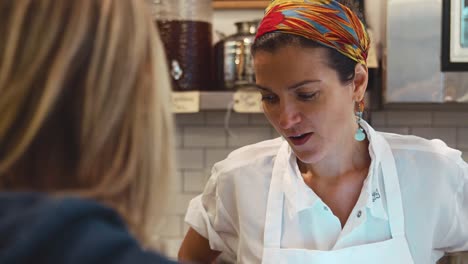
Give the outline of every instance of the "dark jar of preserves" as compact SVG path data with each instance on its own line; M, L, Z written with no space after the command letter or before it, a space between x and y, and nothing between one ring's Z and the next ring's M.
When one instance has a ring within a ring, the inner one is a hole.
M212 61L212 25L213 9L211 0L149 0L155 24L158 27L162 41L164 45L171 77L172 81L172 89L176 91L201 90L209 90L213 84Z

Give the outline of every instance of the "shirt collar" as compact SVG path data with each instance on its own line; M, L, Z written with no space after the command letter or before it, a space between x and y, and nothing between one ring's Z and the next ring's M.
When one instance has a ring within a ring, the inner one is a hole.
M283 178L283 188L285 196L285 201L288 206L290 214L296 214L306 209L313 207L320 198L306 185L300 172L297 163L297 159L295 155L290 147L288 147L288 155L289 159L287 165L287 167L284 171L285 174Z
M361 121L361 126L366 132L369 142L369 151L371 158L371 164L369 169L369 173L364 183L363 190L365 196L362 202L365 207L369 208L370 212L374 217L389 220L384 206L385 194L381 180L380 160L382 159L381 148L378 138L381 137L367 122ZM289 159L287 163L287 167L284 171L285 174L282 181L285 197L285 201L291 214L296 214L306 209L313 207L320 199L305 183L299 170L297 163L297 158L292 150L289 146L287 149Z

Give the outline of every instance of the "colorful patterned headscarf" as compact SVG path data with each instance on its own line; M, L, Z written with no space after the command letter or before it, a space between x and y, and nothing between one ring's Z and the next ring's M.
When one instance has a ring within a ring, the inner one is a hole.
M263 19L258 28L256 38L257 38L269 32L277 31L299 35L328 47L335 49L344 55L359 63L366 65L366 61L370 42L368 34L364 25L355 13L345 6L334 0L273 0L267 8Z

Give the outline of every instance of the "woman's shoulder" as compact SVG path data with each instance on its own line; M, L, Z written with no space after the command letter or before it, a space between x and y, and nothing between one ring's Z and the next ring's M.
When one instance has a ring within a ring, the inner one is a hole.
M118 263L122 264L129 263L173 263L155 253L145 252L129 232L121 218L114 210L94 201L75 197L53 198L41 194L25 193L0 193L0 206L5 209L0 216L0 229L2 233L0 244L9 246L0 249L0 263Z
M379 132L389 144L396 158L401 155L406 156L413 156L416 158L423 158L425 162L436 162L438 161L455 163L459 165L463 164L462 153L461 151L448 146L445 142L439 139L428 139L412 135L405 135L389 133Z
M418 190L430 193L437 193L441 195L445 195L458 192L460 186L466 182L466 176L468 165L463 159L461 151L451 148L442 140L436 139L431 140L411 135L402 135L381 133L389 144L394 157L400 180L404 186L411 186L420 185L423 181L426 188L418 188ZM417 193L415 188L410 190L411 195Z
M278 152L280 147L284 141L281 137L273 139L267 140L253 144L244 146L231 152L225 159L215 164L213 170L217 172L227 172L235 170L244 170L255 169L259 167L272 166L275 158Z

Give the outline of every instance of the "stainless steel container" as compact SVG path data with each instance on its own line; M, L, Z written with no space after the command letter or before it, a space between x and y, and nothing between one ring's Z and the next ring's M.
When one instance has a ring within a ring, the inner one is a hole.
M216 78L217 86L229 90L249 86L255 84L255 77L253 65L253 60L250 49L253 43L259 22L259 20L236 22L235 24L237 29L236 33L223 39L215 45L216 61Z
M148 0L151 6L154 20L156 25L159 29L160 35L164 45L167 57L169 69L172 77L173 90L181 91L188 90L209 90L213 83L212 28L212 19L213 13L212 0Z

